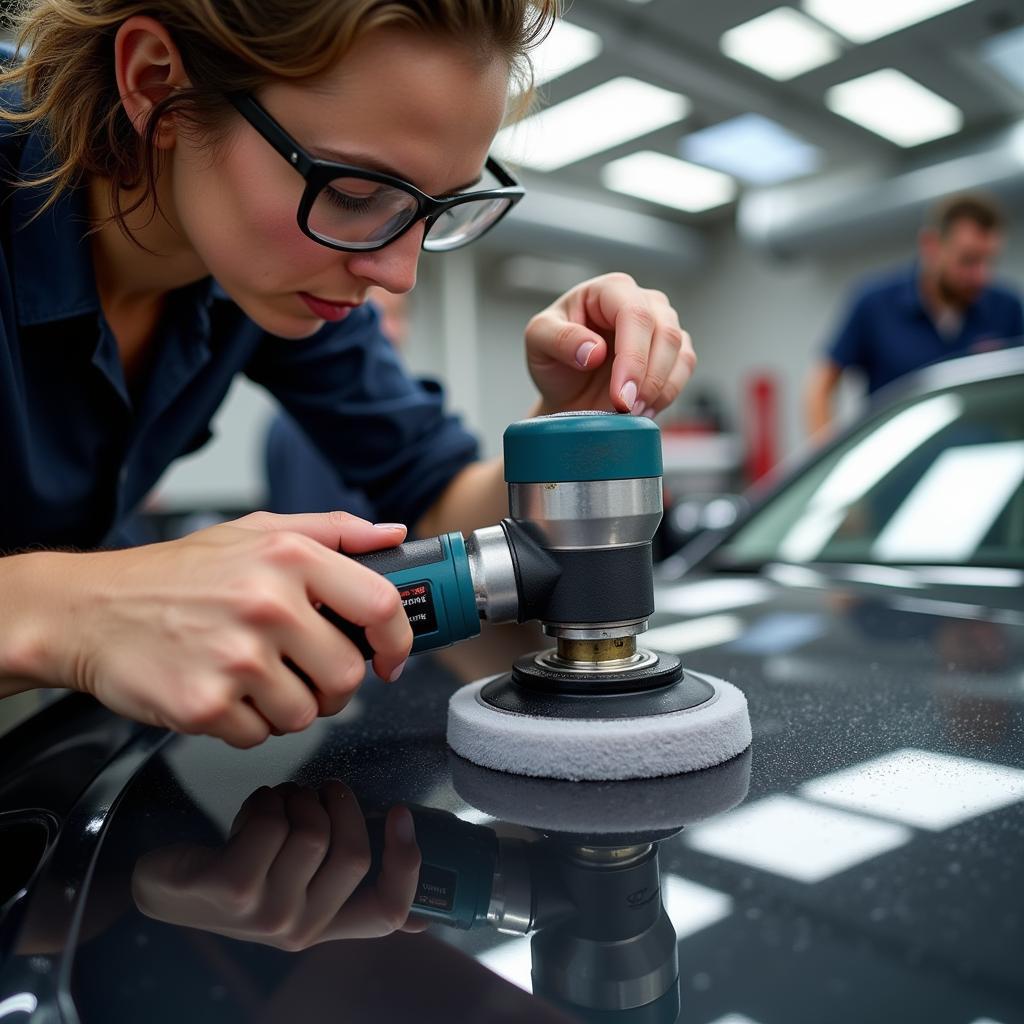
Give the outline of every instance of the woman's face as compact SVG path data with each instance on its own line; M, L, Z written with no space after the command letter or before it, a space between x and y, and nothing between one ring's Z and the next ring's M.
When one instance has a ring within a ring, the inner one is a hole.
M429 38L403 30L383 29L365 35L331 72L311 83L274 83L256 96L273 118L312 155L394 174L433 196L447 193L477 180L504 113L509 69L500 55L484 60L457 42ZM396 294L413 288L424 228L422 222L379 252L341 253L311 240L297 225L297 210L305 186L302 177L239 115L235 115L224 143L212 153L181 133L173 150L170 182L176 219L203 264L248 316L273 334L293 338L309 336L325 322L304 296L336 303L359 304L374 284Z

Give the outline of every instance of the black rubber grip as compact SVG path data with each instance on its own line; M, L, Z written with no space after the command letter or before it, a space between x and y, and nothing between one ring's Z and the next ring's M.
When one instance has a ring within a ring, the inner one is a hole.
M383 576L394 572L436 563L444 561L444 550L440 536L426 539L410 541L399 546L358 555L349 555L352 559L372 569Z
M352 559L383 575L407 569L415 568L444 561L444 549L440 536L426 539L411 541L395 547L357 555L348 555ZM345 620L327 606L321 606L320 613L353 642L365 659L371 660L376 653L367 640L364 628Z

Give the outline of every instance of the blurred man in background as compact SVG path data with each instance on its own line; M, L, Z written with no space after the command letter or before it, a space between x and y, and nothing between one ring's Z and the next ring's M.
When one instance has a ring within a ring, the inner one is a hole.
M959 195L948 198L934 210L919 236L918 259L912 267L874 278L858 288L845 319L822 360L812 373L807 392L807 415L812 435L831 424L833 395L842 376L852 370L866 381L868 394L910 371L943 360L1023 343L1024 314L1019 296L992 283L994 267L1004 242L1004 219L998 207L982 196Z

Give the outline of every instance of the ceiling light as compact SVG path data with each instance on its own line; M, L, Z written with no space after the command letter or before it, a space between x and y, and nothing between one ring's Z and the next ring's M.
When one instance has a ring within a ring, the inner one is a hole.
M775 184L814 172L821 166L821 151L798 137L776 122L757 114L747 113L685 136L679 143L679 154L688 160L720 170L752 184L765 186Z
M777 80L787 80L837 59L841 52L838 40L830 33L812 20L791 7L780 7L723 33L719 47L727 56Z
M855 0L803 0L803 8L812 16L856 43L865 43L959 7L966 5L972 0Z
M737 190L735 180L721 172L702 167L654 151L642 151L609 163L602 170L602 180L609 189L689 212L699 212L728 203L735 198Z
M982 50L984 60L1018 88L1024 90L1024 25L992 38L985 43Z
M558 20L554 24L549 34L533 54L534 85L542 85L590 61L600 53L603 46L601 37L597 33L563 20Z
M530 116L500 132L495 143L499 155L516 164L540 171L551 171L679 121L689 113L690 103L686 97L631 77L619 77Z
M960 109L899 71L888 68L834 86L825 93L825 104L834 112L903 147L909 147L956 133L962 127L963 115Z
M693 827L683 839L693 849L806 883L814 883L905 844L913 834L904 826L874 820L820 806L779 793L742 807L712 822Z
M935 831L949 828L975 817L1024 800L1024 771L973 759L915 749L901 749L801 785L801 793L813 799Z

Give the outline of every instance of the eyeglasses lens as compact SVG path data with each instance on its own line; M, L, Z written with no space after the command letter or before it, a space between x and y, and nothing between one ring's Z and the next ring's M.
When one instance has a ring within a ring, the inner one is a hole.
M504 198L493 198L468 201L458 204L439 214L430 227L425 237L423 247L430 251L444 251L456 248L482 235L511 205L511 200Z
M406 227L418 211L416 201L410 194L387 185L356 177L338 177L326 184L318 194L308 214L308 226L312 233L323 240L356 248L363 246L370 248L385 242Z

